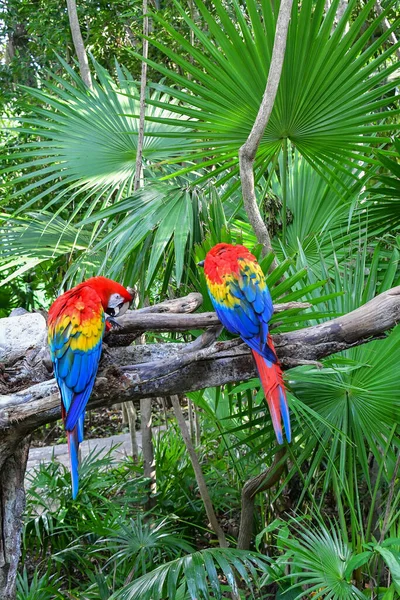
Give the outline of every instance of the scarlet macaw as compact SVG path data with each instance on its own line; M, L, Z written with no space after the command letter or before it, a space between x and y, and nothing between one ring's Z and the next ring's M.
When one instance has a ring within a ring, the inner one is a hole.
M268 324L273 312L272 300L262 271L255 257L244 246L221 243L213 247L208 253L205 260L199 263L204 268L209 294L219 319L228 331L241 337L251 349L269 408L275 433L279 444L283 443L281 416L283 420L287 441L291 440L290 418L282 373L268 328Z
M79 444L83 441L85 409L93 388L101 354L104 330L111 328L112 317L124 315L134 297L121 285L103 276L91 278L61 295L50 307L48 321L48 342L53 363L55 376L60 391L62 413L65 429L67 433L72 483L72 496L75 500L79 487L78 464L78 454Z

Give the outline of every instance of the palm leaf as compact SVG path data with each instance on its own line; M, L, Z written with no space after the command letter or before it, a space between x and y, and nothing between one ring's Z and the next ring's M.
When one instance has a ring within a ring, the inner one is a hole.
M333 2L329 11L324 15L324 0L308 0L293 8L282 75L273 111L258 151L256 162L258 169L264 170L266 165L281 148L283 139L287 138L312 165L342 184L336 173L349 167L354 171L354 182L360 169L357 160L371 162L370 145L390 140L384 135L396 126L384 120L398 113L392 107L392 99L387 93L396 86L396 79L386 83L388 76L396 70L396 64L384 63L394 53L397 46L381 51L391 32L382 33L372 45L365 44L378 28L388 9L361 31L374 3L369 0L355 20L351 22L352 0L336 30L331 30L339 0ZM178 158L180 163L184 157L190 164L182 171L195 169L193 162L229 167L231 174L237 172L237 156L239 147L245 142L256 117L264 90L270 64L276 17L270 4L246 0L244 16L242 4L234 3L236 26L232 23L232 16L219 0L214 3L215 14L211 14L202 0L195 2L209 30L206 35L185 12L182 5L176 4L196 38L196 44L193 48L186 39L158 15L153 16L175 42L191 53L195 62L190 62L156 39L150 41L180 68L180 74L149 59L149 64L175 83L176 87L153 85L155 89L167 93L180 102L177 112L189 119L184 138L192 140L191 150ZM170 110L168 103L155 101L154 106ZM163 118L149 117L149 121L166 124Z
M308 594L312 593L314 598L329 598L333 600L351 600L355 598L366 598L351 582L352 572L356 567L355 556L349 547L343 540L340 534L332 524L329 530L322 522L318 527L307 525L296 519L297 536L280 537L280 546L287 551L287 559L286 563L291 572L284 579L294 582L289 589L294 589L298 590L297 600L303 597L303 586L307 586ZM373 553L364 554L357 556L359 565L364 564Z
M117 65L118 79L117 84L104 69L94 62L94 66L98 81L94 81L94 91L87 90L76 73L60 59L73 86L66 80L55 76L40 89L26 89L39 103L35 115L18 118L23 124L19 131L35 135L35 139L20 147L20 152L14 152L11 159L19 161L2 172L24 172L17 179L18 188L12 198L29 197L16 212L24 212L43 198L48 198L45 210L56 204L59 211L73 206L70 217L89 215L98 203L103 207L131 193L133 188L137 145L139 102L127 94L136 88L131 76ZM156 132L170 130L176 133L185 131L182 118L179 125L146 124L143 154L145 168L158 164L165 159L178 155L187 142L178 136L171 140L166 137L157 137ZM148 105L147 112L153 116L176 117L169 109L167 113ZM153 99L161 100L160 94L156 92Z
M211 598L222 600L224 587L237 592L236 575L245 578L250 592L252 592L251 582L256 583L258 579L257 571L265 571L268 567L269 559L259 554L231 549L216 548L201 550L161 565L147 574L140 577L114 594L111 600L132 600L138 598L142 600L161 600L165 598L175 598L178 587L182 585L191 600L211 600ZM217 574L221 574L226 578L228 585L223 587ZM254 598L254 593L249 597Z

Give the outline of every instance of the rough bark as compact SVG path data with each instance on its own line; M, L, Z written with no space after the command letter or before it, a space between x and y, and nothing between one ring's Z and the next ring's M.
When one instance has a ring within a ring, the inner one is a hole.
M142 435L142 446L144 469L144 476L149 479L148 496L146 504L146 509L149 510L154 506L154 495L156 491L156 477L152 432L152 398L140 398L140 404L141 427Z
M22 520L25 504L24 479L29 448L29 438L20 438L14 446L12 442L9 446L3 436L0 451L0 594L1 600L14 600L16 592L16 576L20 556Z
M139 346L109 348L103 354L98 377L88 407L109 406L116 403L131 400L137 403L140 398L171 395L248 379L257 375L249 349L239 340L211 343L218 331L208 331L190 344L154 344ZM350 348L380 337L400 321L400 286L381 294L357 310L319 325L272 336L277 353L284 369L317 360L336 352ZM57 388L49 372L40 365L25 370L25 356L13 356L14 362L10 364L8 359L11 342L3 339L5 346L0 343L1 362L6 362L0 383L2 390L8 392L0 397L0 432L15 427L24 435L41 425L59 418L60 412ZM23 328L24 324L16 319L30 319L33 315L5 319L7 328L15 318L17 327ZM190 323L190 316L197 323L197 315L184 315L188 318L187 329L195 329ZM36 355L43 349L35 347L26 348L25 353L32 352ZM41 377L41 382L29 387L29 381L36 381ZM176 315L164 315L165 323ZM23 389L15 391L15 380ZM45 332L45 323L42 317L41 327ZM30 380L32 370L36 375ZM0 332L4 325L0 320ZM42 339L39 334L35 339Z
M276 28L273 50L267 83L258 114L248 138L239 151L240 174L244 206L248 217L259 243L263 245L264 253L272 251L271 241L268 229L262 218L256 199L253 166L255 156L271 115L280 80L285 54L287 34L289 25L293 0L282 0L279 11Z
M79 64L81 77L86 86L90 89L92 88L92 83L88 59L79 24L76 4L75 0L67 0L67 4L68 14L73 41Z

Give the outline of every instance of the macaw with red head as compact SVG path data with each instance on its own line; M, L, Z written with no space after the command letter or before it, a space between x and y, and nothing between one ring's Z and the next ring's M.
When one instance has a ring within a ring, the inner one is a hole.
M131 293L118 283L104 277L99 276L87 280L61 295L50 307L48 319L48 342L53 363L55 377L60 391L62 415L68 440L72 486L72 495L75 500L79 488L78 461L79 444L83 441L85 408L93 388L101 354L103 333L111 327L113 317L120 316L125 313L133 299Z
M273 425L278 442L283 444L282 425L283 420L287 441L291 441L291 434L289 413L282 373L269 331L268 325L273 313L273 303L263 273L255 257L244 246L221 243L213 247L208 253L205 260L200 263L204 268L209 294L219 319L229 332L240 336L251 349L270 411Z

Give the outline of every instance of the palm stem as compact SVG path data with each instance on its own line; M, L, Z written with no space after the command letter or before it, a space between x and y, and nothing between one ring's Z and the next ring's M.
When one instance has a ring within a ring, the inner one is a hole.
M287 186L288 164L288 142L287 137L283 137L283 162L281 174L282 200L282 242L285 246L286 242L286 223L287 201Z

